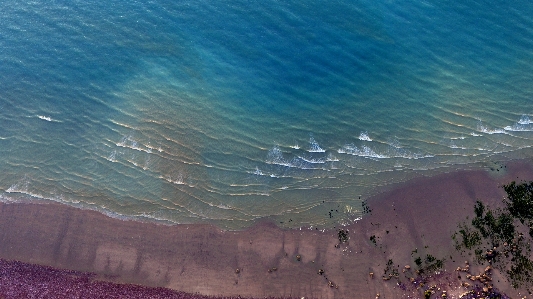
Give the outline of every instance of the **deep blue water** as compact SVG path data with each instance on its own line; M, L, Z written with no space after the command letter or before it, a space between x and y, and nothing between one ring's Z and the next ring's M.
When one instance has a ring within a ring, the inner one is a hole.
M527 1L471 1L467 3L414 1L130 1L108 1L4 1L0 6L0 197L5 201L55 201L120 217L176 223L212 223L231 229L246 227L261 217L269 217L286 226L327 226L361 217L361 201L396 182L458 169L496 168L507 160L533 157L533 4Z

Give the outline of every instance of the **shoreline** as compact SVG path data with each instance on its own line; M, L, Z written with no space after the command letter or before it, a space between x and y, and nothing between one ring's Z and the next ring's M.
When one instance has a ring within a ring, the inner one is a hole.
M399 265L413 264L413 250L419 255L429 254L446 258L445 272L450 273L465 260L454 252L451 236L459 223L472 214L475 201L479 199L491 207L501 206L505 192L500 186L513 180L533 180L533 168L529 161L513 161L508 164L505 174L495 176L486 171L462 171L421 178L398 184L366 201L371 211L360 220L341 228L349 233L349 242L339 244L338 229L317 230L279 228L271 221L262 221L245 230L225 231L210 225L165 225L112 218L95 211L83 210L59 204L0 203L0 258L79 271L96 273L100 279L113 282L132 283L156 287L165 287L185 292L217 296L335 298L375 298L379 292L381 298L399 298L412 291L401 290L393 282L380 279L388 259ZM519 295L502 280L497 287L508 295ZM376 273L372 279L368 273Z

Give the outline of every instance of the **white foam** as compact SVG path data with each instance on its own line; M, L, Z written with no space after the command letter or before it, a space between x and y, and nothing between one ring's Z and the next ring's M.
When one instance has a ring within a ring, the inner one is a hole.
M533 131L533 126L521 124L518 123L512 126L507 126L503 129L507 131L524 132L529 132Z
M326 159L327 162L337 162L340 160L333 155L334 154L329 153Z
M61 123L62 121L55 119L54 120L51 116L43 115L37 115L35 116L27 116L30 117L36 117L42 120L50 122L54 122Z
M99 211L109 217L123 220L128 221L133 219L138 221L140 217L141 218L158 221L158 223L163 222L169 225L176 224L175 222L168 219L151 214L145 213L141 213L136 216L127 216L125 215L104 210L105 211Z
M365 146L364 145L360 148L352 144L349 144L344 146L336 152L343 154L347 154L351 155L364 157L379 158L390 158L387 156L385 156L377 153L369 147Z
M185 182L185 178L183 174L182 173L178 173L174 179L171 175L163 176L159 176L160 179L163 179L170 183L177 185L184 185L190 187L190 188L194 188L194 185L191 185Z
M390 158L387 156L376 153L373 149L369 148L371 147L365 146L363 145L359 153L364 156L366 157L379 158Z
M428 158L435 157L432 155L425 155L412 153L406 150L401 148L398 143L392 143L386 154L376 152L371 148L365 145L358 147L352 144L345 145L340 149L336 152L343 154L347 154L357 156L370 158L385 159L395 158L414 159Z
M12 193L17 193L26 195L33 198L44 200L52 201L65 204L77 204L82 203L78 200L66 199L63 195L53 196L52 197L28 191L29 190L21 190L23 189L17 190L8 190L12 188L10 188L5 192Z
M29 188L30 179L26 176L24 176L20 181L10 186L6 191L6 192L11 193L18 193L27 192Z
M106 159L111 162L117 162L116 157L117 151L115 150L113 151L112 151L108 157Z
M135 149L134 146L136 146L137 143L133 140L131 135L127 136L123 136L119 142L115 144L117 145L115 146L130 148Z
M503 129L490 129L484 125L483 124L480 120L477 127L477 129L478 131L484 133L492 135L493 134L506 134L506 131Z
M19 198L17 197L11 198L13 197L5 196L0 194L0 202L8 204L11 203L19 203L23 201Z
M458 146L453 143L452 144L448 146L452 149L459 149L466 150L469 148L463 147Z
M503 130L510 131L519 131L526 132L533 131L533 121L530 120L529 116L525 115L523 115L518 122L511 126L506 126Z
M151 158L148 154L145 160L145 161L143 168L142 166L143 170L148 170L150 167L152 163L151 162Z
M139 143L130 135L126 136L122 136L124 137L117 143L116 142L116 146L121 147L132 149L138 151L144 152L150 154L152 153L152 148L154 147L139 145Z
M283 154L278 146L274 146L268 153L266 163L270 164L274 164L284 166L291 167L290 163L283 157Z
M51 122L52 120L52 118L48 116L38 115L38 118L43 120Z
M257 175L262 176L264 175L262 171L256 166L256 168L253 174Z
M325 152L325 150L321 148L316 140L312 137L311 137L309 141L310 145L310 150L309 148L308 152Z
M305 162L313 164L322 164L326 163L326 160L323 158L313 159L315 158L308 158L300 156L297 157Z
M221 209L229 210L233 210L233 208L229 206L222 204L218 205L214 205L217 207Z
M287 166L293 168L295 168L305 170L310 170L323 169L323 168L317 165L319 165L325 164L320 162L311 160L307 161L298 157L295 157L289 162Z
M369 137L368 132L361 132L359 136L359 140L364 141L371 141L373 140Z
M530 116L524 115L523 114L518 122L518 124L526 125L529 124L533 124L533 120L532 122L529 117Z

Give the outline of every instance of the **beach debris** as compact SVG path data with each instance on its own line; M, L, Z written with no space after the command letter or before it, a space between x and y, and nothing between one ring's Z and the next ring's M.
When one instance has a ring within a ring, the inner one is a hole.
M469 273L470 267L468 261L465 261L465 267L461 268L463 267L457 267L455 271L460 272L464 272ZM468 273L467 276L468 278Z
M380 298L380 293L377 293L375 298L377 299Z
M318 272L319 275L323 275L324 274L324 270L323 269L319 269Z
M297 256L296 254L296 259L297 261L301 261L301 256L299 253Z
M370 279L373 279L374 274L375 273L371 272L369 274Z
M238 267L235 271L236 274L239 274L240 273L240 269Z
M328 285L330 288L334 288L338 289L338 285L337 285L330 280L328 280Z

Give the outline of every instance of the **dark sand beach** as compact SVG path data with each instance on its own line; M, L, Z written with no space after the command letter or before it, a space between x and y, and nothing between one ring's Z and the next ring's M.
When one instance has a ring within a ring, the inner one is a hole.
M472 214L477 199L492 207L501 206L506 193L500 186L511 181L533 180L533 169L529 163L519 161L491 171L464 171L417 179L397 186L367 201L370 211L363 218L350 226L322 231L307 228L287 230L265 221L243 231L223 231L210 225L181 225L169 226L114 219L97 212L78 209L57 204L0 203L0 257L6 261L18 261L93 274L90 279L121 283L129 283L152 287L163 287L185 292L217 296L319 298L377 298L417 298L421 296L416 284L407 285L394 279L384 280L393 269L409 281L407 276L416 277L412 269L404 269L407 264L414 269L414 258L429 254L444 261L444 269L437 275L432 275L433 281L448 292L448 298L457 298L466 291L454 270L469 260L472 272L483 270L484 266L472 263L472 257L458 255L451 237L459 224ZM513 298L523 296L524 290L514 290L496 269L493 276L493 286ZM346 231L348 242L340 242L339 229ZM9 273L5 272L0 283L5 286ZM388 260L394 261L387 270Z

